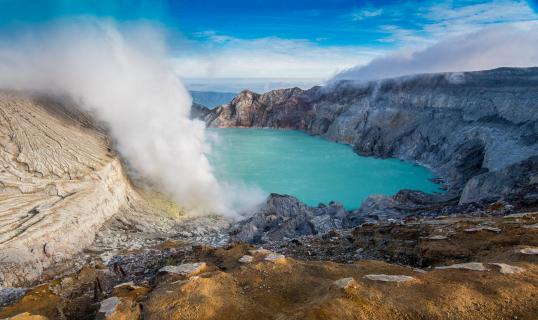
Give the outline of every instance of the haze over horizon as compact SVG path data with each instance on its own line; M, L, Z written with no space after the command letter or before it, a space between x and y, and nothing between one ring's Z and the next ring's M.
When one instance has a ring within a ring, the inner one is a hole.
M479 70L507 66L525 67L538 65L538 6L536 1L481 0L407 1L354 1L344 0L322 1L203 1L196 3L183 0L136 0L134 4L126 1L66 1L62 0L32 1L0 0L3 9L0 13L0 26L5 32L21 26L45 24L55 20L73 16L92 16L111 19L124 26L142 21L166 30L166 40L172 48L172 61L176 72L190 90L236 92L246 88L260 92L277 88L297 86L305 88L320 84L331 78L365 80L425 72Z

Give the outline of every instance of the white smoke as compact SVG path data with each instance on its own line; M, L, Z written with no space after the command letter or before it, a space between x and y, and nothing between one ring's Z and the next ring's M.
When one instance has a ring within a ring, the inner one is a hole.
M538 25L534 23L517 25L506 25L484 29L473 33L448 39L421 50L403 50L378 58L363 66L358 66L337 74L332 80L356 80L363 81L383 79L422 73L448 72L455 71L471 71L491 69L499 67L523 67L538 66Z
M120 29L112 22L92 19L78 19L55 23L51 25L5 37L0 43L0 88L45 91L71 95L82 107L94 112L99 119L107 124L119 152L134 170L158 186L185 208L198 212L208 212L232 215L261 200L261 195L227 187L217 181L206 156L210 150L206 141L204 123L189 119L191 97L176 75L172 73L165 41L160 30L144 25Z

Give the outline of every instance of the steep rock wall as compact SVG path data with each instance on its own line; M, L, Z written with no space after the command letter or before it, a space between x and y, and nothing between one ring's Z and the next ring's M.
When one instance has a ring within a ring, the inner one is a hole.
M69 259L93 242L96 232L104 222L126 205L132 190L118 157L112 153L106 135L91 125L88 117L72 108L44 99L38 99L12 92L0 92L0 284L7 286L29 283L38 278L47 267Z

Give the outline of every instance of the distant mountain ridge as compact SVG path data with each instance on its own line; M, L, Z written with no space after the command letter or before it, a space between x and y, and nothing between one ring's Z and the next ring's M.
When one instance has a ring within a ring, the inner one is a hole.
M232 100L236 95L236 93L225 92L205 91L190 91L194 103L207 107L210 109L214 108L223 104L225 104Z

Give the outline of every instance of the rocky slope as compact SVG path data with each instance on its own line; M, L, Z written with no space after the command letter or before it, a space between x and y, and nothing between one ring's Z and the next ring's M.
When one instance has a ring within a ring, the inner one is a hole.
M387 223L364 226L348 231L328 232L323 237L305 236L290 240L277 240L262 249L251 245L235 244L225 247L189 246L182 242L167 242L147 250L124 251L107 264L88 265L80 271L30 289L22 298L0 311L0 318L40 316L46 319L333 319L535 319L538 312L538 212L500 217L466 217L410 220L404 223Z
M131 247L140 247L160 242L169 237L187 238L191 241L217 243L223 239L219 230L228 227L228 222L219 217L190 218L174 203L155 193L133 186L126 174L120 158L113 152L111 143L103 128L95 124L90 115L80 111L66 99L59 97L46 97L17 92L1 91L0 96L0 286L29 285L47 275L54 276L84 263L88 255L110 255L120 250Z
M46 267L67 259L92 243L95 233L103 223L127 203L127 198L131 190L118 158L112 153L106 135L90 125L87 116L63 105L3 91L0 96L0 223L0 283L8 285L36 279Z
M488 71L423 75L365 83L339 82L326 87L315 87L307 91L297 88L277 90L260 95L249 91L243 91L228 104L200 115L210 127L264 127L300 130L336 141L351 144L359 154L380 157L395 157L429 166L446 183L449 192L432 200L428 204L444 202L463 205L472 202L492 202L508 198L514 199L526 196L531 205L536 204L538 194L537 179L537 162L530 157L538 155L538 68L517 69L513 68L503 68ZM386 202L399 199L371 198L381 206L386 206Z

